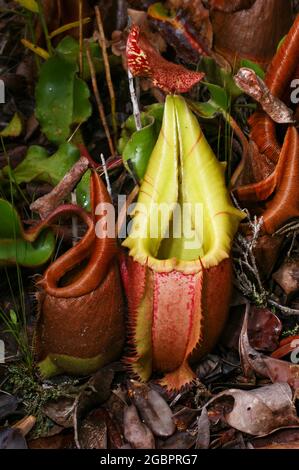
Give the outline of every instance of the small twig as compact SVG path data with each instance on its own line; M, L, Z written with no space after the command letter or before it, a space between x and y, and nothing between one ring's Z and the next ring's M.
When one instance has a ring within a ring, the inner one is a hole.
M111 76L111 73L109 59L107 52L106 38L105 35L102 19L100 10L98 6L96 6L95 9L97 24L99 33L98 40L100 46L102 50L103 58L105 69L106 79L110 96L111 106L112 124L114 136L115 140L117 137L117 127L116 104L116 100L115 93Z
M136 130L139 131L142 129L141 115L140 113L139 106L135 90L134 83L134 78L130 70L128 68L128 73L129 87L132 105L133 107L133 113L135 122Z
M82 19L83 11L83 7L82 0L79 0L79 63L80 75L82 78L83 74L83 17Z
M108 142L111 155L115 156L115 151L113 142L111 136L104 109L100 95L97 83L96 74L95 68L93 63L89 44L89 40L85 40L87 58L90 71L91 75L92 85L95 97L97 104L100 117Z
M43 221L46 218L59 206L62 201L68 197L74 188L80 180L88 168L89 162L87 158L81 157L78 161L73 167L64 177L56 187L48 194L36 200L30 207L33 212L37 212L40 216Z
M268 304L276 308L286 315L299 315L299 310L294 309L284 306L281 305L275 301L271 299L268 299Z
M112 189L109 176L105 159L103 154L101 153L100 157L101 159L103 172L104 172L107 188L107 190L111 197L112 197Z
M231 127L233 131L238 138L242 146L242 158L240 163L231 178L231 186L234 186L244 168L249 151L249 144L247 139L243 132L236 121L235 120L229 113L223 113L223 115L225 119Z
M46 21L41 0L37 0L38 7L40 19L43 30L45 37L48 51L49 55L52 55L52 46Z

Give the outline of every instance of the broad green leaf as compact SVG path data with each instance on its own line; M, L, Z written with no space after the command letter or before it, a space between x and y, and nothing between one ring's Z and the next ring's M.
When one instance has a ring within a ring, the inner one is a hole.
M76 65L57 56L49 59L42 65L38 82L36 89L36 116L41 125L42 130L46 135L50 141L59 144L66 140L70 134L70 128L72 123L73 113L74 91L74 82L77 69Z
M150 156L156 143L162 124L163 113L164 105L156 104L148 107L141 117L143 127L140 131L136 131L134 117L130 116L123 126L121 138L119 142L119 151L122 156L124 161L132 170L138 180L142 180L146 170Z
M212 84L208 83L205 83L211 95L211 98L210 103L216 107L214 108L217 108L221 110L227 111L230 105L230 101L227 93L225 89L217 85Z
M54 186L58 184L64 176L78 160L80 156L79 150L73 145L69 143L62 144L54 155L50 156L45 149L39 146L31 146L24 160L18 165L16 169L12 171L13 177L17 184L28 183L34 180L50 183ZM3 175L8 175L9 168L7 166L3 171Z
M17 212L13 206L6 200L0 199L0 218L1 222L0 227L0 266L4 266L18 264L22 266L33 267L45 264L50 258L54 252L55 248L55 237L52 231L44 230L34 242L30 242L25 239L24 233L21 221Z
M15 113L12 119L5 129L4 129L0 132L0 136L3 137L19 137L22 132L22 122L18 113Z
M38 5L36 1L34 0L16 0L16 2L20 4L23 7L29 10L34 13L38 13Z
M89 100L90 94L89 90L84 81L77 77L75 77L74 84L74 92L73 115L73 119L72 117L73 124L79 124L87 120L90 115L91 115L92 111L91 105Z
M241 67L245 67L250 69L254 71L258 77L259 75L259 77L264 80L265 78L265 73L261 66L258 64L250 60L246 59L242 59L241 62Z
M58 45L56 49L56 53L61 57L71 62L79 64L79 53L80 49L79 44L75 39L70 36L65 36L62 40ZM90 41L89 44L91 55L95 69L96 73L99 74L104 72L104 64L101 50L99 46L98 42ZM86 49L84 46L83 53L83 70L82 77L85 81L90 79L90 71L86 55ZM121 62L120 58L113 55L109 56L109 61L111 68L116 65L120 64Z
M198 69L206 74L206 81L224 88L227 94L230 98L232 100L243 94L243 91L235 84L232 71L222 68L217 64L213 58L209 57L202 57L201 61L199 65Z
M59 144L66 141L70 135L72 125L83 122L91 115L92 109L89 100L90 94L89 89L86 83L77 77L78 66L75 60L75 55L76 49L73 41L68 40L68 49L65 45L65 54L58 53L53 57L51 57L42 65L38 82L36 89L36 116L40 123L42 130L50 141L54 143Z

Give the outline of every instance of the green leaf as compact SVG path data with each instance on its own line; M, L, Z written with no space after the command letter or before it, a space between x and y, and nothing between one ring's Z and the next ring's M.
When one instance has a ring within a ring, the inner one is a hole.
M258 77L259 75L259 77L264 80L265 78L265 73L263 69L262 69L260 65L250 60L246 59L242 59L241 62L241 67L245 67L250 69L254 71Z
M238 88L234 81L233 76L232 70L222 68L217 64L213 58L209 57L202 57L201 61L199 65L198 69L206 74L206 81L224 88L227 94L231 100L235 99L244 93L240 88Z
M78 184L76 188L76 192L77 204L79 205L86 210L89 211L91 210L90 197L90 179L91 173L89 169L83 176L81 180Z
M230 105L230 101L227 93L225 89L217 85L212 84L208 83L205 83L211 95L211 99L209 103L215 106L216 109L227 111Z
M9 313L10 317L10 319L13 325L17 325L18 323L18 319L15 311L11 309Z
M17 184L28 183L35 180L52 184L54 186L58 184L64 176L80 158L80 153L76 146L69 143L62 144L54 155L50 156L46 150L39 146L31 146L25 158L12 172L13 178ZM3 175L8 175L9 170L6 166L3 171Z
M207 102L196 102L192 101L190 104L195 113L204 119L212 119L216 117L217 113L219 113L219 107L217 107L211 100Z
M32 267L43 265L48 261L54 252L55 248L55 237L52 231L46 230L43 231L36 241L32 242L25 240L22 224L18 214L14 207L6 200L0 199L0 218L1 222L0 229L0 266L4 266L17 264L21 266Z
M60 42L56 48L56 54L60 56L60 57L73 63L77 63L80 49L78 41L76 41L73 37L69 36L65 36Z
M34 0L16 0L16 2L20 4L23 7L29 10L34 13L38 13L38 5L36 1Z
M79 124L87 120L91 114L92 110L91 105L89 101L90 94L89 90L84 81L79 78L75 77L74 84L74 97L75 97L73 105L73 116L72 120L73 124Z
M79 63L79 53L80 49L79 44L75 39L70 36L66 36L58 45L56 49L56 53L62 58L78 65ZM99 46L98 42L91 41L89 44L91 55L95 69L96 73L99 74L104 72L104 64L102 56L101 48ZM90 71L87 59L86 53L86 49L84 46L83 53L83 68L82 77L85 81L90 79ZM115 65L121 64L121 59L113 55L112 54L109 58L110 67L117 66Z
M58 51L54 57L50 57L41 67L40 74L36 89L36 116L41 125L42 130L50 141L58 145L67 140L70 135L72 126L85 121L90 117L92 110L89 100L90 92L86 83L77 77L78 66L76 60L78 54L76 42L68 37L62 41L58 47Z
M6 128L1 131L0 134L1 137L17 137L21 135L22 131L22 122L18 113L15 113L12 119Z
M150 156L156 143L161 127L162 123L164 106L160 104L154 104L156 105L149 106L145 112L141 114L141 119L143 127L140 131L136 131L134 117L130 116L123 126L121 138L119 142L119 151L122 155L124 161L132 170L138 180L142 180L146 170Z

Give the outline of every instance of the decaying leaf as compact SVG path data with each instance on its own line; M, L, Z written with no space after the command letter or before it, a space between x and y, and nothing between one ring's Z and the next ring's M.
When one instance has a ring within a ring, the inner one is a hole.
M133 400L144 422L156 436L163 437L168 437L175 433L176 427L172 418L173 416L172 412L166 401L162 398L160 394L146 385L131 381L130 386L130 392L132 395Z
M105 412L101 409L97 409L90 412L86 418L81 423L79 436L81 449L107 449L108 445L108 441L107 426L105 418L106 417Z
M115 374L112 367L105 367L98 372L89 380L84 389L79 395L76 400L74 408L74 420L75 440L77 448L81 448L81 425L88 414L93 409L99 406L103 403L106 402L111 394L111 385ZM102 428L103 434L105 434L104 430L105 424Z
M20 431L10 428L2 428L4 429L0 429L0 450L7 449L13 450L18 449L27 449L27 444L25 439Z
M1 393L0 396L0 419L3 419L12 414L16 411L17 407L18 407L19 401L15 396L5 393Z
M273 274L273 278L280 286L287 295L296 293L299 289L299 260L288 260L279 267L281 268Z
M41 219L43 219L50 215L70 194L87 170L89 166L89 161L85 157L81 157L78 161L63 178L57 186L48 194L36 200L31 204L30 209L34 212L38 212Z
M270 90L262 79L251 69L243 67L239 69L238 73L235 75L234 79L238 87L242 89L244 92L255 100L261 105L263 109L271 118L274 122L282 124L295 123L293 111L289 108L278 98L271 94Z
M238 430L251 435L262 435L268 433L277 428L289 425L298 425L299 421L292 399L292 392L290 386L285 383L278 383L248 391L233 389L227 390L219 394L209 402L209 406L228 399L232 409L228 412L224 412L224 419L229 425Z
M208 449L210 445L210 423L208 415L208 412L206 407L205 406L202 410L200 417L197 420L197 430L196 449Z
M290 363L270 357L258 352L253 348L250 345L248 337L248 317L249 307L247 306L242 329L240 336L239 350L244 372L246 376L249 376L253 371L260 376L269 378L274 383L280 382L281 383L288 383L296 391L299 387L299 365Z
M167 439L165 440L161 440L163 439L158 440L157 447L159 449L171 449L175 450L186 449L191 449L194 445L196 441L196 436L194 432L192 433L187 431L183 432L181 431L177 431L177 432Z
M138 449L155 449L155 440L153 435L148 426L143 423L142 422L138 414L137 408L133 405L132 405L125 408L124 413L124 435L125 439L129 442L132 447Z

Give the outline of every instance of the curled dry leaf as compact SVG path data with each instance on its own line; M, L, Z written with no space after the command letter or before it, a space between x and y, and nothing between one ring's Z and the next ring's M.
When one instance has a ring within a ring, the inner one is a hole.
M108 445L108 437L107 432L106 415L103 409L97 409L90 412L88 416L82 421L80 428L80 449L107 449Z
M278 271L273 274L273 278L279 285L282 288L286 295L290 295L298 292L299 288L299 260L288 260L282 264Z
M7 393L1 393L0 396L0 420L1 420L14 413L18 407L19 401L16 397Z
M209 402L209 408L212 404L216 405L218 401L233 400L232 410L224 414L224 418L227 424L238 430L251 435L262 435L270 432L275 429L284 426L298 425L299 421L296 413L296 409L292 401L292 392L290 386L285 383L278 383L248 391L232 389L222 392Z
M260 351L268 352L272 352L276 348L279 343L279 338L281 334L282 330L282 324L279 318L272 312L268 309L264 308L258 308L253 306L251 309L249 321L248 326L248 334L250 343L252 347Z
M176 427L174 423L172 411L166 401L157 392L146 385L131 381L130 386L130 392L134 402L144 422L156 436L163 437L168 437L175 433Z
M133 405L132 405L125 408L124 413L124 435L125 439L129 442L132 447L138 449L155 449L155 440L153 435L149 428L142 422L138 414L137 408Z
M48 402L43 409L45 415L49 417L52 421L61 426L65 428L69 428L73 427L73 416L75 401L73 398L62 397L59 400Z
M197 430L196 449L208 449L210 445L210 423L208 415L208 412L206 407L205 406L202 410L200 417L198 417L197 422Z
M27 444L25 439L21 432L18 430L9 428L5 428L0 430L0 450L8 449L12 450L19 449L27 449Z
M269 378L274 383L280 382L281 383L288 383L296 391L299 387L299 366L291 363L273 358L260 353L250 346L248 335L248 320L249 306L247 306L242 329L240 336L239 350L242 364L245 375L249 376L253 371L260 376Z
M238 73L234 77L236 85L244 91L248 95L258 102L262 107L265 112L269 115L274 122L282 124L295 123L293 111L289 108L278 98L273 96L264 81L251 69L243 67L239 69Z
M76 446L81 449L81 438L82 436L81 427L84 420L90 411L96 407L107 401L111 394L111 387L115 372L112 367L106 367L97 372L87 383L83 391L78 396L75 401L73 418L74 422L75 438Z
M51 449L55 450L64 449L75 449L74 436L72 431L67 433L62 433L54 436L48 437L43 437L39 438L29 441L28 445L29 449Z
M179 65L170 62L164 59L141 33L138 25L133 25L128 38L126 52L128 62L128 66L133 76L146 77L151 79L153 85L168 93L183 93L187 92L204 77L204 73L194 72L189 70Z
M265 436L258 437L252 440L251 443L254 448L259 449L273 448L275 445L278 448L289 448L287 447L294 448L292 446L296 445L296 449L299 442L299 428L295 426L290 426L289 428L276 430Z

